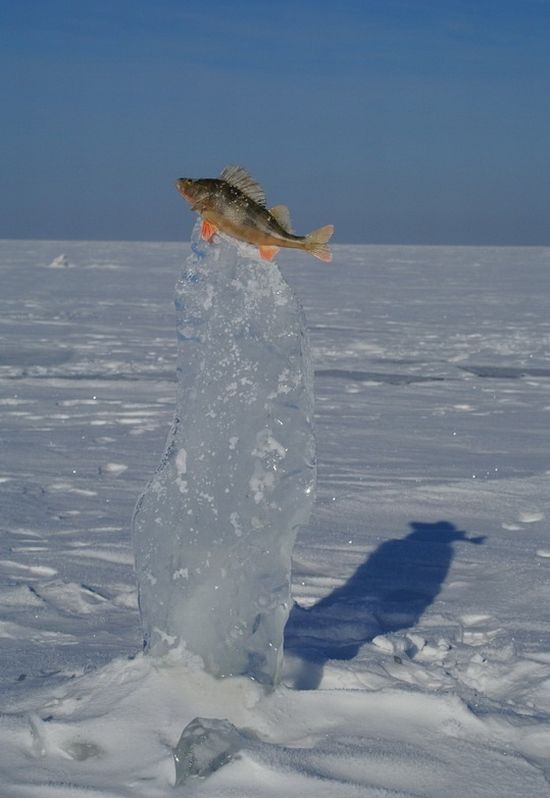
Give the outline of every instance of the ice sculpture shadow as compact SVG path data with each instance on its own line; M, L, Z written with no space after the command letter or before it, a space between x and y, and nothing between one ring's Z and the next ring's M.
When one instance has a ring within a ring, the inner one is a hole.
M461 541L482 544L485 537L471 537L448 521L430 523L414 521L410 523L412 530L406 537L387 541L381 544L351 576L346 583L307 610L295 604L285 631L285 650L302 659L302 667L294 682L295 689L315 689L321 681L324 664L329 660L352 660L362 645L377 636L414 627L422 615L437 597L447 576L454 555L453 544Z

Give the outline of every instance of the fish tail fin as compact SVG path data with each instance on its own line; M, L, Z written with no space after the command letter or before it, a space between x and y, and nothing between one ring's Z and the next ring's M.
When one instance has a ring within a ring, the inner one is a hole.
M310 233L305 239L305 249L313 255L324 262L328 262L332 261L332 253L327 244L334 232L334 225L327 225Z

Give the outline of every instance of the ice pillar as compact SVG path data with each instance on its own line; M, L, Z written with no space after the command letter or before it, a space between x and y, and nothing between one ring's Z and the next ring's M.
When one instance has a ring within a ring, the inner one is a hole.
M297 532L310 516L315 484L315 459L312 427L313 405L313 374L303 312L275 263L260 260L252 248L218 235L211 244L201 240L195 227L191 251L176 287L178 374L176 412L161 463L138 502L132 524L141 613L147 650L157 656L180 644L201 657L207 670L218 676L248 674L262 683L274 684L279 680L283 649L283 634L290 608L291 555Z

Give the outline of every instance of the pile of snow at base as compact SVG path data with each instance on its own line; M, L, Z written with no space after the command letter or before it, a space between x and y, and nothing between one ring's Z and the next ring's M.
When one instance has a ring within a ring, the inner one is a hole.
M37 692L7 706L0 723L0 769L4 775L3 798L79 798L93 793L101 798L159 798L175 794L228 798L286 798L290 795L332 798L411 798L415 796L461 798L465 794L481 798L541 798L549 787L541 771L514 750L529 729L499 729L496 736L492 721L477 716L453 693L427 694L423 690L386 687L375 690L324 690L299 692L280 686L268 695L260 685L242 676L221 680L206 674L199 659L174 648L162 661L139 654L134 660L116 660L96 672L77 678L52 692ZM172 752L179 740L182 725L201 715L212 716L222 708L228 721L243 730L249 741L228 763L204 780L192 776L175 792L176 769Z
M279 680L282 665L284 628L290 611L291 556L298 529L309 520L315 487L315 464L313 432L313 372L303 312L275 263L262 261L252 248L219 235L210 243L201 239L199 222L192 237L192 254L188 257L176 288L178 351L178 384L175 416L161 464L138 503L133 522L139 601L148 652L157 656L182 643L201 656L208 670L218 676L247 674L263 683L274 684Z

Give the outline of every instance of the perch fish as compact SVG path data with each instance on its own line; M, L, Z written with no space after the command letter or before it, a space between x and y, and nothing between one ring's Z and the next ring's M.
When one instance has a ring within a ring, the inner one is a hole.
M208 241L218 230L236 239L258 246L261 258L271 261L281 248L293 248L305 250L326 263L332 261L332 253L327 244L334 231L334 225L326 225L305 236L297 236L292 233L288 208L283 204L267 209L263 188L240 166L227 166L218 178L197 179L181 178L176 181L177 190L202 217L201 236Z

